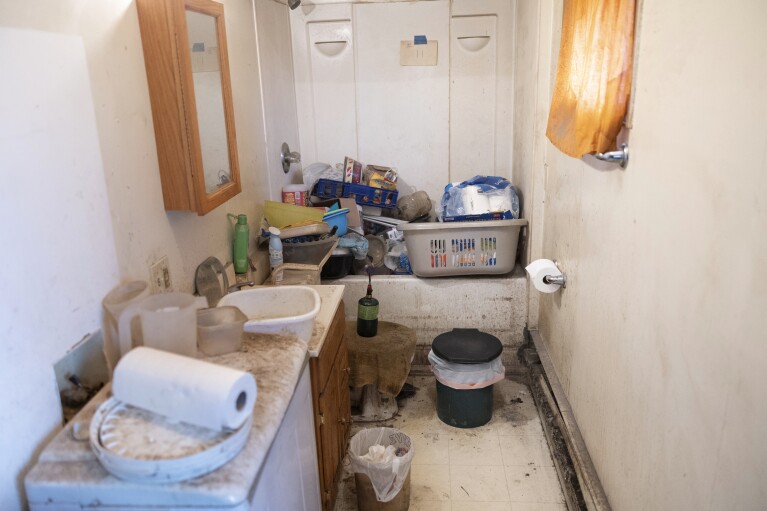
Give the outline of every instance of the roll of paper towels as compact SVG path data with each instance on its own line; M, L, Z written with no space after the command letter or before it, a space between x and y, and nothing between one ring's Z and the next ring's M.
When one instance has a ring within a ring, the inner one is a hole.
M256 381L252 374L227 367L171 353L144 347L137 347L121 358L115 370L112 385L112 391L115 398L130 405L156 413L178 421L216 430L226 428L235 429L240 427L252 413L257 393Z
M545 293L552 293L559 290L561 286L556 284L546 284L543 280L545 276L561 276L562 274L553 261L546 259L538 259L531 263L525 268L534 287L539 291Z

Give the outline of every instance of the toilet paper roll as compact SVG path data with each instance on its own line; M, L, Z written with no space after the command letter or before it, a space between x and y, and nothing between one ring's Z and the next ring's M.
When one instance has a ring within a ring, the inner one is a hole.
M488 198L480 191L479 187L473 186L466 186L462 192L462 200L465 212L465 214L479 214L486 213L490 210Z
M226 428L235 429L240 427L252 413L257 394L256 381L252 374L227 367L171 353L144 347L139 347L132 350L120 360L115 370L112 385L112 391L115 398L130 405L156 413L178 421L216 430Z
M543 280L545 276L561 276L562 274L553 261L546 259L538 259L531 263L525 268L534 287L539 291L545 293L552 293L559 290L561 286L554 284L546 284Z

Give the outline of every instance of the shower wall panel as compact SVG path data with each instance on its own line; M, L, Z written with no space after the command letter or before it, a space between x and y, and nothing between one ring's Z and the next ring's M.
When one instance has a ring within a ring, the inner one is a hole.
M525 169L512 169L515 66L516 0L453 0L451 8L451 60L451 151L450 176L453 181L479 174L494 174L508 178L524 193L522 185ZM484 47L473 52L469 49L479 47L483 34L489 36ZM535 74L534 68L521 68L522 73ZM467 87L466 83L470 77L475 86ZM520 126L522 130L531 130L533 126Z
M316 7L306 14L300 9L291 15L291 25L299 125L301 149L304 165L319 161L333 164L347 155L352 156L358 153L357 143L355 53L350 4L336 4Z
M514 0L438 0L434 1L315 5L290 12L300 136L304 164L320 161L333 165L349 155L364 162L395 167L400 171L400 193L423 189L436 201L440 198L445 184L480 174L494 174L513 179L511 172L514 33ZM437 65L405 66L400 65L400 45L402 41L412 41L418 34L438 44Z
M495 167L496 125L495 113L497 106L496 84L497 80L497 29L495 16L456 16L451 19L451 46L450 115L451 124L450 135L450 176L452 180L464 180Z
M433 198L439 197L444 186L448 181L449 146L449 1L433 1L429 2L379 4L355 4L354 10L356 33L358 44L358 103L360 158L365 162L396 167L404 184L426 191ZM400 41L413 41L415 35L424 35L428 40L438 42L438 58L436 66L400 66Z

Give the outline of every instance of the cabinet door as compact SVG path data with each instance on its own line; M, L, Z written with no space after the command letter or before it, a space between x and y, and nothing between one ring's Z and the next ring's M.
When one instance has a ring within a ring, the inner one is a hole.
M340 343L334 364L335 372L335 381L338 388L336 406L336 412L338 420L337 435L337 441L340 449L339 454L339 460L345 456L351 423L351 416L349 386L349 371L348 353L345 340L344 338Z
M303 372L282 423L269 450L257 482L251 504L251 509L255 511L319 511L320 505L317 468L314 445L312 438L313 427L309 372L308 367ZM288 487L292 491L284 491Z
M324 491L322 497L324 509L328 509L335 498L335 474L341 459L339 455L342 449L339 441L338 430L338 387L332 378L319 398L321 457L319 463Z
M318 357L310 360L315 410L316 435L323 508L328 511L333 509L337 491L336 487L338 470L341 460L345 454L350 426L350 414L348 380L348 356L344 339L345 319L343 302L341 302L328 331L326 339Z

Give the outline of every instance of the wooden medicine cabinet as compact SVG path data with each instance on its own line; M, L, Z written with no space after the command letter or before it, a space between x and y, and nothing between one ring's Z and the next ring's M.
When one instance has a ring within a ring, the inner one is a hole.
M241 191L227 51L223 4L209 0L136 0L151 103L165 209L195 211L202 216L227 201Z

